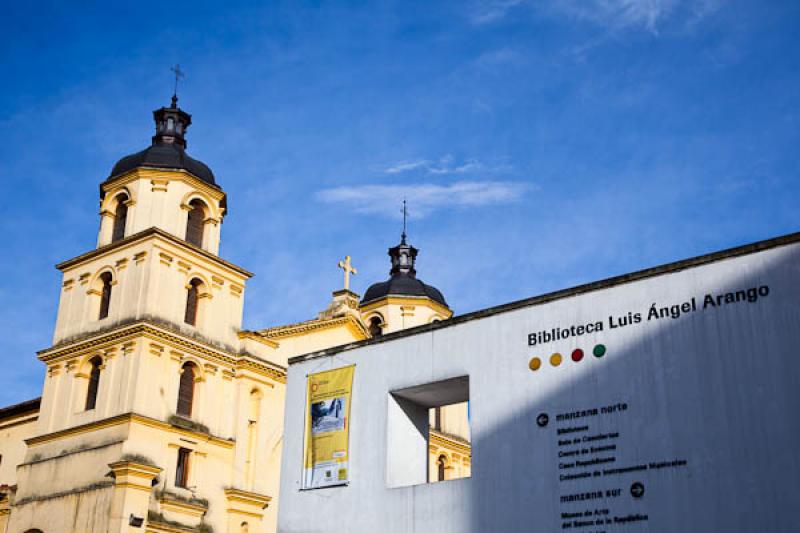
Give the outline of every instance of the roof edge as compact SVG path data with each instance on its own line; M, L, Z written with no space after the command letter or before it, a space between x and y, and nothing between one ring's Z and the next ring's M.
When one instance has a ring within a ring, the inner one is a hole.
M157 227L153 226L146 229L109 244L84 253L73 258L54 265L57 269L62 270L66 269L114 249L120 247L133 243L138 240L154 235L158 235L175 244L184 246L195 252L199 253L207 259L216 261L228 268L235 271L244 276L251 278L254 274L245 269L225 260L220 257L190 243Z
M781 236L755 242L652 267L580 285L479 310L442 321L422 325L394 332L381 336L292 357L288 360L289 365L336 354L364 346L385 342L424 332L445 328L473 320L507 312L530 306L538 305L573 296L588 293L669 273L673 273L699 266L800 242L800 231Z
M0 408L0 419L3 419L39 411L41 404L41 396L33 399L14 404L6 407Z

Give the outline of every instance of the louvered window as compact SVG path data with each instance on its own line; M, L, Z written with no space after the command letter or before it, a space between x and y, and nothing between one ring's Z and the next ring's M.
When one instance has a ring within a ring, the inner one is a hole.
M125 237L125 230L128 208L126 203L128 200L128 196L123 194L118 197L112 234L112 242L115 242Z
M190 286L187 292L187 298L185 312L185 317L184 319L185 323L192 325L196 325L198 308L198 299L200 280L194 279L190 282Z
M177 408L177 414L186 417L191 417L192 411L194 391L194 381L195 379L194 364L188 363L182 366L182 371L180 379Z
M100 307L98 319L103 319L107 317L109 313L109 309L112 289L112 275L108 272L101 274L100 278L102 282L101 297Z
M87 410L95 409L96 405L97 395L99 387L100 375L100 367L102 362L99 358L95 358L91 360L92 367L90 373L85 408Z
M184 448L179 448L177 460L175 486L186 488L188 484L190 459L191 450Z
M194 199L189 205L193 208L189 211L188 215L185 240L191 244L202 247L203 243L203 228L205 216L205 210L202 202Z

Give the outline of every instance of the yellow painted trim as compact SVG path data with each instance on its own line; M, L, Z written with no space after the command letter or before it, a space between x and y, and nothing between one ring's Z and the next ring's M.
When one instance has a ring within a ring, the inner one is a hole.
M63 346L46 349L38 352L38 358L49 366L56 363L100 349L105 349L137 337L143 337L151 341L157 341L175 349L190 352L220 366L231 368L243 361L247 361L247 366L262 375L271 378L280 383L286 383L286 369L274 363L248 355L244 355L223 351L207 343L186 337L177 332L166 330L146 320L142 320L99 335Z
M444 319L451 318L454 312L447 307L427 297L412 297L387 296L370 302L360 308L361 313L365 314L387 305L396 305L400 306L409 305L413 306L417 305L429 307L439 314L443 315Z
M27 418L20 420L15 420L15 421L0 425L0 430L4 430L13 427L26 424L35 422L38 420L38 416L39 410L36 410L36 414ZM28 412L27 415L31 415Z
M125 482L123 483L118 483L114 485L115 488L134 489L149 493L152 491L152 487L139 485L132 483Z
M139 424L175 434L190 437L226 448L234 448L234 441L199 432L173 426L165 422L134 413L127 413L98 421L26 439L25 443L29 446L35 446L90 432L126 424Z
M233 509L230 508L225 511L230 514L234 514L254 518L261 520L263 519L263 513L257 513L248 511Z
M159 500L162 509L172 512L180 513L188 516L194 518L200 517L208 511L207 507L178 500L162 496Z
M253 505L266 506L272 499L272 497L267 495L233 488L223 489L228 502L238 502Z
M271 348L277 349L279 347L279 343L263 336L255 332L247 330L237 332L240 339L251 339L255 341L263 344Z
M187 171L182 169L164 169L136 168L109 181L105 182L101 185L104 193L104 195L116 188L123 186L140 179L151 179L161 180L165 179L169 180L182 181L212 197L216 201L220 201L225 197L225 193L219 189L210 186L205 182Z
M269 338L278 338L297 337L343 326L345 326L353 332L355 336L364 339L368 338L368 333L364 326L353 316L349 314L345 316L329 319L318 319L266 329L255 332L257 334Z
M451 438L444 434L437 431L430 427L429 432L429 441L430 445L433 445L460 453L469 457L471 457L471 445Z

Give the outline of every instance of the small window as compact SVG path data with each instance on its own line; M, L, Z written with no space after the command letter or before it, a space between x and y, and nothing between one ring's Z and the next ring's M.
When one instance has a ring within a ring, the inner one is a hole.
M124 194L120 194L117 198L117 205L115 211L115 215L112 233L112 237L111 242L115 242L124 238L125 234L125 228L127 219L128 205L127 207L128 196Z
M387 486L392 487L401 487L467 477L471 476L471 445L469 411L469 376L464 376L393 391L389 395L387 419Z
M100 275L100 279L102 283L100 307L98 319L101 320L108 317L112 288L112 275L108 271Z
M176 473L175 486L178 487L187 488L189 479L190 458L191 450L186 448L179 448L177 459Z
M101 367L102 361L100 357L95 357L90 361L91 367L89 378L85 408L85 410L91 410L95 408L99 387Z
M187 363L183 365L180 377L179 389L177 407L177 414L183 416L188 417L192 416L195 382L195 365L191 363Z
M202 201L196 199L191 201L189 205L191 208L188 215L185 240L191 244L199 247L203 247L203 235L205 216L205 207Z
M199 288L202 283L199 279L195 278L190 283L187 292L187 296L184 322L191 325L196 325L197 320L198 308Z
M447 464L447 459L445 455L440 455L437 461L437 481L445 481L446 468Z
M381 316L375 316L370 319L369 324L369 332L371 337L377 337L382 335L382 329L383 322Z

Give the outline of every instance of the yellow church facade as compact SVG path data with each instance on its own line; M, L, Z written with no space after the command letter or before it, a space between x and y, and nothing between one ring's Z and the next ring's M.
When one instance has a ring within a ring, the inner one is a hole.
M348 258L339 265L345 272L345 288L334 293L329 306L310 321L252 331L242 330L243 303L250 272L218 256L222 226L228 199L209 168L186 153L185 135L192 118L172 101L172 105L155 111L156 133L149 148L120 160L101 186L100 226L96 248L57 265L63 277L52 346L37 353L45 368L41 399L0 409L0 533L103 532L274 532L276 525L287 360L291 357L449 318L453 314L439 291L415 278L416 249L406 243L405 232L399 245L389 249L392 266L389 280L371 285L362 299L349 289L349 276L356 273ZM469 476L471 459L467 404L431 412L430 481Z

